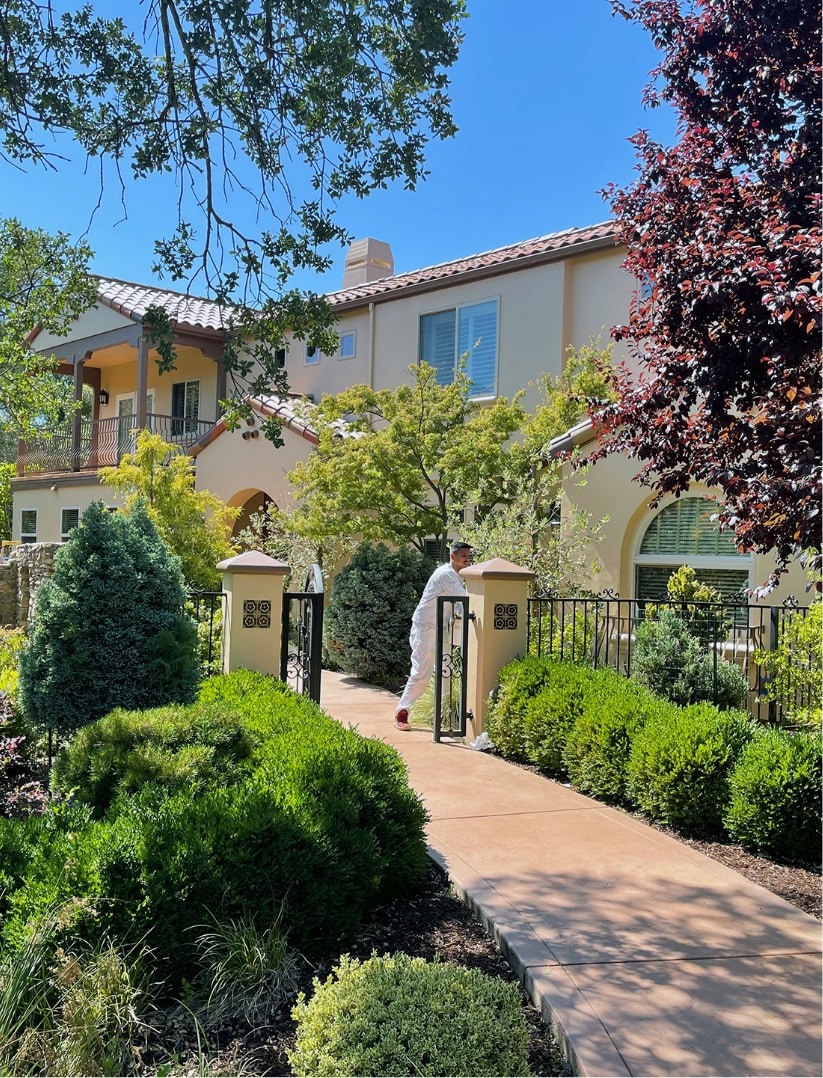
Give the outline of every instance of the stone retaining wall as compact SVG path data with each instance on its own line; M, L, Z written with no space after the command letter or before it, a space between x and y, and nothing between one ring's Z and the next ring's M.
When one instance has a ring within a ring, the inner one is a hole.
M7 627L26 627L33 611L35 595L40 585L52 575L54 566L54 557L61 544L53 543L20 544L11 548L8 562L0 564L0 625Z

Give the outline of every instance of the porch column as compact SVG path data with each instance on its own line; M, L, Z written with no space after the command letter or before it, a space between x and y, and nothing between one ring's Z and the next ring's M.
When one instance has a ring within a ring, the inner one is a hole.
M81 441L82 417L78 407L73 413L72 420L71 471L79 471L81 467ZM82 401L83 389L85 356L81 358L74 358L74 399L75 403Z
M530 584L536 574L498 557L461 570L469 596L469 609L475 616L469 628L467 705L472 714L472 736L476 737L483 729L489 694L495 686L501 667L516 656L525 656L527 649L527 606Z
M281 631L284 583L290 567L285 563L274 559L259 551L250 551L220 562L217 567L222 573L222 590L227 594L223 633L222 668L224 674L243 667L279 678L280 672Z
M137 350L137 365L135 415L135 423L138 430L146 429L147 423L146 401L147 391L149 344L145 333L138 339Z

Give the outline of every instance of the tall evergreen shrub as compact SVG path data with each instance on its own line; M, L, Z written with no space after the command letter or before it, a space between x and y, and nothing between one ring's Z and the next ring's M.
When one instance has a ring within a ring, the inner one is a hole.
M335 578L328 608L325 615L324 640L326 654L338 668L370 682L394 687L407 676L410 662L409 635L412 615L434 566L428 558L409 548L392 551L384 544L363 543L355 552L351 560Z
M54 576L38 590L29 642L20 657L20 701L25 716L39 730L56 729L62 737L116 708L139 709L193 701L199 680L195 626L183 613L184 587L178 560L169 553L142 505L137 505L128 516L109 513L100 501L87 508L79 525L56 556Z

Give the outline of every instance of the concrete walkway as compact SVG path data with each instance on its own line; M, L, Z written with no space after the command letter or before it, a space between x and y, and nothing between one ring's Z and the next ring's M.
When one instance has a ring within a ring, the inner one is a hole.
M434 744L430 731L397 732L392 724L395 696L344 675L323 672L322 706L335 719L398 747L408 766L411 785L423 799L431 819L426 830L431 854L446 869L457 891L478 910L568 1051L577 1074L587 1076L771 1076L813 1078L821 1075L821 923L731 870L621 812L487 754L451 742Z

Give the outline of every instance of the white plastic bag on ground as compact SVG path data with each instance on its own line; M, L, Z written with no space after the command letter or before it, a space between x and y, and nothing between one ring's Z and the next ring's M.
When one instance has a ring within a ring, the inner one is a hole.
M468 744L470 748L480 751L486 751L494 749L494 745L486 731L483 731Z

